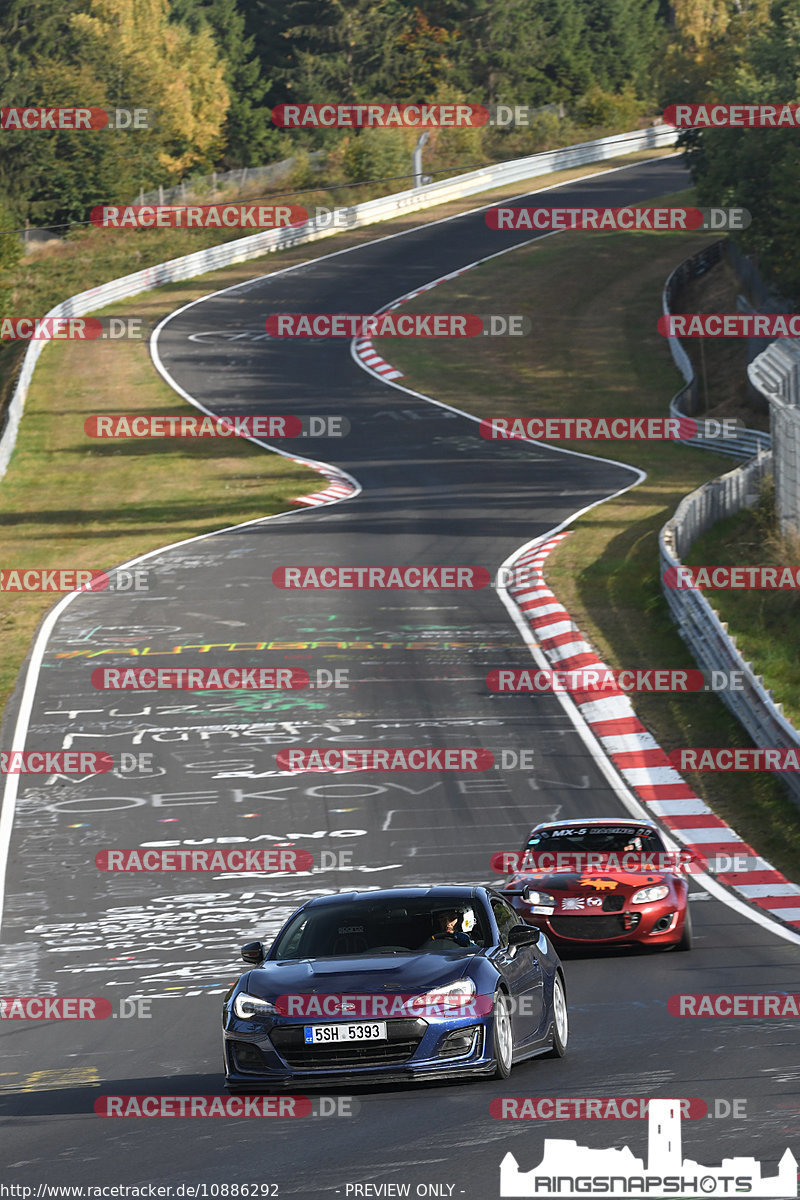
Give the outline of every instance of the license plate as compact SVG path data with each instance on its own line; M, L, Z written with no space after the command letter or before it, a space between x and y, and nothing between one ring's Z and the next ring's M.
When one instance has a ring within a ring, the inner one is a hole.
M359 1023L341 1023L317 1025L309 1025L304 1027L304 1044L326 1044L359 1041L372 1041L387 1040L387 1022L361 1022Z

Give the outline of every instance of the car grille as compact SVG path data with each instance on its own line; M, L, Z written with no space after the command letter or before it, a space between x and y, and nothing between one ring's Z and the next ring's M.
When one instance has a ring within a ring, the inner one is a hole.
M424 1020L418 1018L391 1020L387 1022L388 1040L383 1042L363 1042L309 1046L304 1043L303 1026L290 1026L274 1027L269 1035L275 1049L290 1067L301 1069L313 1069L324 1070L377 1066L402 1063L411 1058L419 1045L427 1026Z
M602 905L603 912L617 912L623 910L625 903L625 896L618 895L604 897Z
M550 923L553 933L559 937L581 940L604 940L625 936L639 925L640 914L622 914L620 915L591 917L575 916L561 916L551 918Z

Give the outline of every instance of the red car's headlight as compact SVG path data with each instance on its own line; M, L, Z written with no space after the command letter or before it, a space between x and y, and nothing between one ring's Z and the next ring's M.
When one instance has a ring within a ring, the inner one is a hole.
M652 903L666 898L669 894L669 888L665 885L656 885L640 889L631 896L631 903L637 904Z

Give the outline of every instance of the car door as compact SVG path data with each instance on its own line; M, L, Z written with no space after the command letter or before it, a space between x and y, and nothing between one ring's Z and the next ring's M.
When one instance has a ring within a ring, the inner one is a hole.
M508 946L508 932L514 925L525 924L507 902L499 896L494 895L489 899L499 934L499 947L491 956L496 967L506 981L512 1000L512 1025L514 1033L514 1041L517 1046L533 1037L542 1023L544 998L542 965L536 945Z

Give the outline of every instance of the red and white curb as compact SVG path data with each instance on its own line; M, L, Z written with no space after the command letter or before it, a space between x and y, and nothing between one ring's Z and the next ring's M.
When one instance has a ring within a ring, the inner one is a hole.
M745 899L796 930L800 930L800 886L788 880L737 835L685 782L651 734L639 720L626 694L614 688L600 698L588 698L588 692L566 689L604 751L634 795L675 840L705 856L724 855L747 862L745 870L718 873L713 877ZM508 591L529 626L539 647L553 668L565 671L586 667L606 668L544 580L543 563L569 532L562 532L524 549L509 565L525 568L526 583L510 585Z
M359 338L354 340L352 348L354 357L364 368L382 378L389 380L404 378L404 374L387 361L376 351L370 338ZM404 295L378 311L378 313L391 311L446 281L453 279L471 269L474 264L456 270Z
M357 494L358 488L344 476L336 474L329 469L324 470L311 464L308 460L300 459L291 459L297 463L318 471L330 480L329 485L320 491L291 499L291 503L303 505L310 507L332 503Z
M354 352L359 361L366 367L384 379L395 379L404 377L403 373L392 366L375 351L372 342L369 338L358 338L354 344Z

